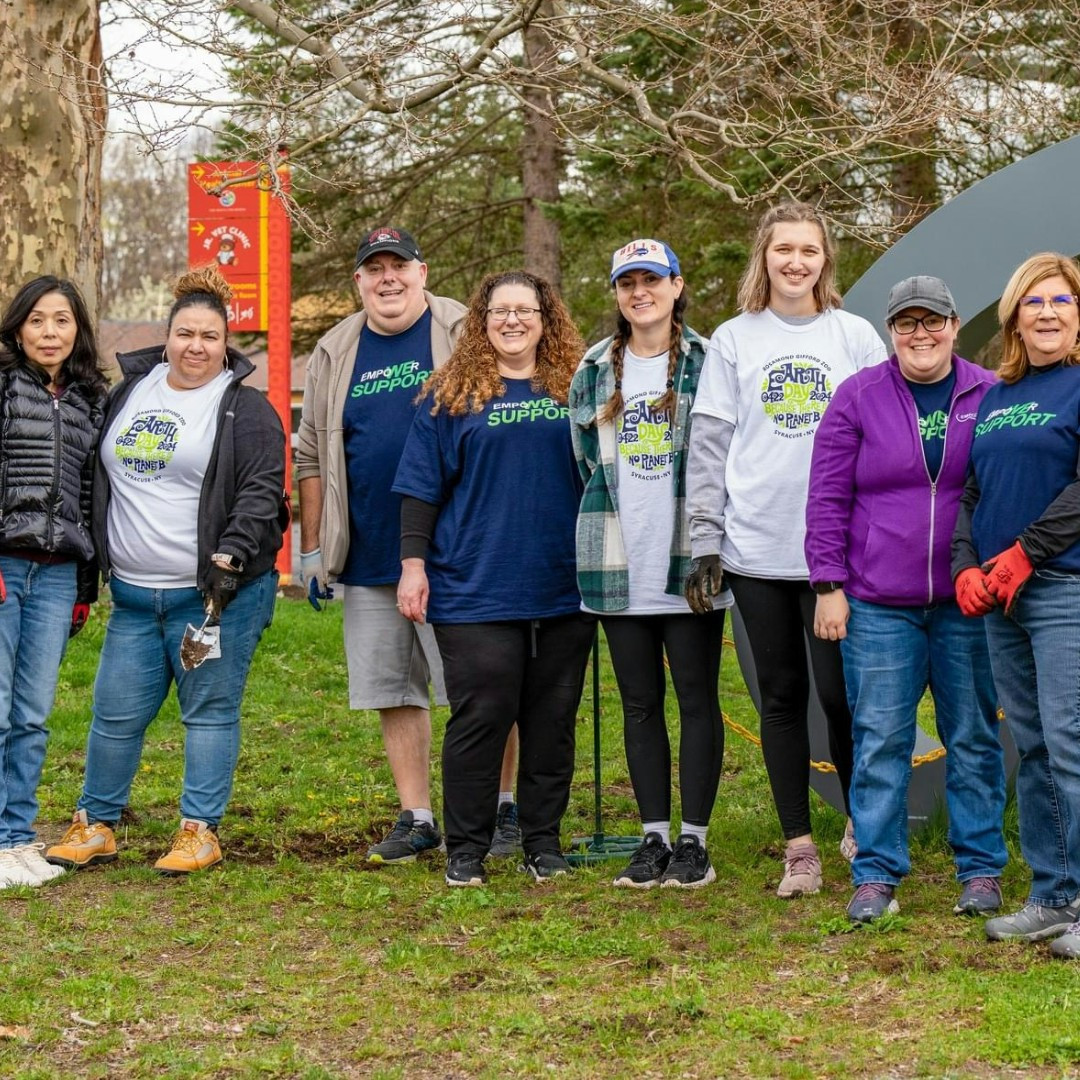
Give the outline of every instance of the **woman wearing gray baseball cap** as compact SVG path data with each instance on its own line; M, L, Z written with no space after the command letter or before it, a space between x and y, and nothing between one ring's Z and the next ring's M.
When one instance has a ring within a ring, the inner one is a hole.
M899 910L894 891L910 870L907 836L907 797L920 701L928 686L933 694L938 731L947 751L946 788L950 842L962 891L953 909L956 914L990 914L1001 905L999 879L1007 857L1002 831L1005 791L1002 750L997 736L996 699L983 626L965 616L955 598L950 569L950 544L966 479L976 410L995 380L993 373L954 355L960 322L950 288L938 277L920 275L898 282L889 293L886 316L893 352L887 361L855 373L838 388L815 436L810 476L805 549L812 583L833 586L817 595L814 629L818 638L840 642L848 698L853 717L854 764L850 796L857 852L851 866L855 891L846 911L853 922L868 922Z

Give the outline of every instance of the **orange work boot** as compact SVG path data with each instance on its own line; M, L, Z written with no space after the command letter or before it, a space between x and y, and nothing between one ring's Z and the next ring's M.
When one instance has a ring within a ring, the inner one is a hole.
M118 857L115 838L112 828L104 822L89 824L85 810L77 810L73 816L72 823L59 843L48 848L44 857L48 863L70 869L78 870L95 864L115 861Z
M217 836L205 822L184 818L173 842L171 850L155 862L155 869L167 876L178 876L208 868L222 861L222 854Z

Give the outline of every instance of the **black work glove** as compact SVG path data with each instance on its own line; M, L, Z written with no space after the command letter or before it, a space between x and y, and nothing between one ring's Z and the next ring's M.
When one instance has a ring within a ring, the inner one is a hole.
M222 613L230 601L235 597L238 586L239 575L232 571L224 569L216 564L212 564L207 575L208 587L204 595L204 612L216 621L220 619Z
M692 559L690 571L685 582L684 594L693 612L699 614L706 614L713 611L712 598L721 592L723 585L723 577L720 556L716 554L711 554Z

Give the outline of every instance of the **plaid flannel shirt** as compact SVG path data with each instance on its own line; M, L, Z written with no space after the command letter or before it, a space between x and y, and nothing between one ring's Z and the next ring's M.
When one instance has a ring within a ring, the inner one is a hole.
M614 393L615 381L611 353L612 337L589 349L574 376L568 400L574 453L585 487L577 523L577 583L586 608L603 613L625 610L629 604L629 579L626 553L619 523L616 483L616 424L596 422L597 413ZM689 523L685 511L686 474L692 406L706 354L707 342L693 330L685 326L674 381L677 399L672 420L672 434L674 455L673 504L674 521L666 593L681 596L690 563Z

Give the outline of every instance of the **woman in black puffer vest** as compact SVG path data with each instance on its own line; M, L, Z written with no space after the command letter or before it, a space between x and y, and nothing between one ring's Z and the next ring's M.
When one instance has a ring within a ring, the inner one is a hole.
M41 885L64 871L44 861L33 827L37 812L36 792L44 760L47 735L46 721L52 707L58 672L68 638L82 628L97 592L97 572L89 526L93 457L108 383L99 369L94 335L83 299L72 282L45 275L22 286L0 320L0 820L0 887Z

